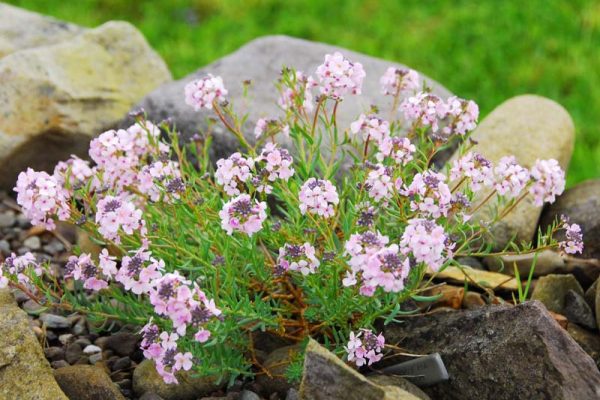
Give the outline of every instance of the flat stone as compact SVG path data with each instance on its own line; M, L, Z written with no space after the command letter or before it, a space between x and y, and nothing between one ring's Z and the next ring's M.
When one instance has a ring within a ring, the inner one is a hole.
M564 314L570 321L576 323L593 330L597 328L596 320L594 314L594 313L582 295L572 290L568 290L565 296Z
M283 114L277 104L279 94L275 86L281 70L285 66L313 75L317 67L323 63L325 55L340 51L351 60L362 64L366 73L361 96L347 96L339 106L337 115L340 126L347 126L362 113L368 112L370 105L377 105L382 110L390 110L391 100L382 96L379 80L389 66L402 66L390 61L379 59L331 45L299 39L281 35L261 37L250 42L233 53L206 66L180 80L160 86L132 109L144 108L150 121L159 121L171 117L184 138L189 138L195 134L205 130L207 117L215 115L208 112L196 112L184 102L184 88L186 84L209 73L222 77L229 93L227 98L237 110L242 110L249 114L243 129L248 140L254 141L253 131L257 120L262 117L276 117ZM219 123L212 127L213 135L213 143L211 147L211 156L213 160L229 155L237 149L238 143ZM427 83L435 94L445 98L451 96L450 92L437 83L426 77ZM246 107L247 99L243 96L245 80L250 80L252 84L249 90L249 96L252 100L252 108ZM128 116L121 126L129 126L133 120Z
M466 282L471 283L470 278L481 286L493 289L497 289L498 288L511 291L516 291L518 287L518 283L514 277L501 273L483 270L475 269L468 266L461 266L460 268L455 266L449 266L438 272L429 270L425 273L430 276L434 274L436 278L451 282L464 284Z
M133 373L132 387L135 394L141 396L147 392L151 392L157 394L165 400L195 400L218 390L224 386L225 382L217 385L213 378L203 377L194 377L186 371L181 371L176 374L179 384L175 385L165 383L156 370L154 363L150 360L144 360L135 369Z
M39 318L42 323L48 328L55 329L63 329L70 328L70 324L67 318L59 315L46 313L42 313Z
M507 100L490 113L479 125L470 137L477 142L472 151L479 153L495 164L504 156L514 155L519 163L526 168L532 167L537 159L556 159L564 170L567 170L573 151L575 136L574 124L568 112L559 104L549 99L535 95L521 95ZM532 196L528 196L502 220L494 224L492 228L495 250L503 249L512 237L516 235L515 242L532 241L542 209L534 205ZM490 221L493 207L484 207L472 217L484 221ZM489 194L482 190L480 200Z
M114 126L128 109L152 89L170 80L171 76L164 62L150 47L142 35L131 24L124 22L108 22L97 28L86 30L79 34L57 43L15 52L0 59L0 102L3 114L0 121L0 188L12 190L19 172L31 167L37 170L52 171L56 162L67 158L72 154L86 156L90 139L101 132Z
M27 315L17 305L9 291L5 289L0 289L0 399L39 400L67 400L67 396L62 392L53 377L51 368L34 333L30 328Z
M435 314L403 319L399 324L392 323L383 328L386 342L396 344L410 353L425 354L439 352L450 376L450 380L421 389L436 400L455 399L493 399L497 400L530 399L591 399L600 397L600 374L594 362L569 335L566 331L557 324L540 301L532 301L514 307L506 306L492 306L478 309ZM399 360L388 361L380 361L381 367Z
M112 350L120 356L126 356L130 355L138 349L138 343L140 340L139 336L135 334L126 332L118 332L118 333L108 336L104 344L103 348Z
M543 303L548 310L565 315L565 298L568 291L572 290L580 295L584 294L583 290L578 282L573 275L565 275L551 274L538 279L531 296L531 300L537 300Z
M54 371L54 375L59 385L64 392L70 399L87 400L123 400L125 399L119 390L113 383L108 375L102 369L95 366L83 365L78 365L61 368Z
M379 386L348 366L334 354L329 351L312 339L310 339L306 348L303 376L299 392L301 399L323 400L328 399L363 400L390 400L394 399L403 400L414 400L423 399L423 397L418 397L398 386Z

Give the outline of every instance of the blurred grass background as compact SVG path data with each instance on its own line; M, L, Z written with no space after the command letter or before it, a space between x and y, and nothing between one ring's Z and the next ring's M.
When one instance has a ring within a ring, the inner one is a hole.
M318 0L162 0L144 1L110 0L9 0L11 4L86 26L93 27L109 20L126 20L137 26L166 61L177 79L232 51L257 36L280 33L330 43L375 56L401 62L430 76L458 95L478 101L483 117L505 99L523 93L536 93L556 100L568 109L575 121L577 130L577 142L568 177L570 185L588 178L600 177L600 0L484 0L480 1Z

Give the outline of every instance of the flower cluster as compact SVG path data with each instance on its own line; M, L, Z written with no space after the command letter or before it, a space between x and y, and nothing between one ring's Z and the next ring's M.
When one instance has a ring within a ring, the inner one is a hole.
M382 94L387 95L398 96L402 93L410 92L418 90L420 86L420 81L418 73L414 70L394 67L389 67L380 79L380 84L382 88Z
M236 152L226 159L221 159L217 161L217 169L215 176L218 184L223 186L226 193L231 196L239 195L241 192L242 186L252 178L252 174L251 171L254 166L254 160L250 158L244 158L241 154Z
M528 170L518 164L514 156L505 156L500 159L494 170L496 177L495 190L501 195L510 198L517 198L529 182L530 174Z
M556 160L552 159L548 160L537 160L535 164L530 171L531 177L534 182L530 189L530 193L534 196L534 203L538 206L542 206L545 202L552 203L555 201L557 195L561 195L565 187L565 177L564 172Z
M401 238L400 245L404 254L408 256L411 255L417 263L423 263L430 268L435 271L439 270L448 258L452 256L451 249L452 245L447 244L448 238L443 227L431 220L423 219L410 219Z
M132 202L109 195L98 201L97 205L96 222L98 225L98 231L103 237L116 243L120 243L120 239L119 230L123 231L126 235L132 235L135 231L139 231L143 236L145 233L145 226L142 217L142 211L135 206Z
M422 215L435 218L446 216L451 206L452 196L450 189L445 182L447 176L430 170L421 173L417 173L409 186L400 193L411 198L410 206L412 210L420 212Z
M581 232L581 227L576 223L571 224L569 220L566 216L561 216L561 223L560 227L565 230L565 238L566 240L559 242L559 248L568 254L575 254L583 252L583 236Z
M398 137L386 137L379 143L378 150L376 157L379 162L383 162L385 158L391 157L397 165L405 166L413 159L413 155L416 151L416 147L408 138Z
M58 181L55 177L50 175L45 172L37 172L30 168L26 171L20 173L14 190L17 194L17 201L21 207L26 217L30 219L32 224L37 225L42 225L49 230L54 230L56 226L54 217L63 222L70 217L69 193Z
M84 184L95 174L95 170L89 166L89 162L82 159L76 156L72 155L70 159L66 161L62 161L57 164L54 170L53 176L61 186L66 188L67 184L71 187L78 187Z
M312 112L314 108L314 104L313 96L310 89L318 85L311 76L306 76L300 71L295 71L292 84L289 86L283 88L281 95L278 101L278 105L284 110L295 109L300 109L306 112Z
M300 206L300 210L302 214L311 213L327 218L331 217L335 214L334 206L339 203L339 199L336 188L330 181L321 179L309 178L302 186L299 194Z
M367 267L370 258L376 254L388 244L389 238L380 234L379 232L366 231L360 234L352 234L345 244L345 253L350 256L348 263L351 269L346 275L342 282L344 286L355 286L360 278L362 280L362 273ZM374 293L375 287L367 284L366 282L362 282L360 291L361 295L370 296Z
M351 132L355 134L362 133L363 141L371 140L379 144L385 139L390 136L390 127L389 122L373 115L368 116L361 114L358 120L354 121L350 126Z
M192 81L185 86L185 100L186 104L194 108L195 112L204 108L209 110L213 108L213 103L217 101L224 101L228 92L225 88L221 77L216 77L210 74L200 79Z
M357 366L370 365L381 360L383 356L381 353L385 345L385 340L382 334L376 335L371 330L365 329L361 329L357 334L350 332L349 341L345 349L348 354L348 361L354 361Z
M279 257L278 255L276 270L280 273L288 271L296 271L300 272L304 275L315 273L316 269L321 264L315 255L315 248L308 243L304 243L303 245L298 245L286 244L279 249Z
M181 178L179 163L169 160L159 160L143 167L138 174L138 190L147 196L152 201L159 201L164 188L168 200L178 199L185 186Z
M369 173L365 182L365 186L369 195L375 202L386 201L392 197L394 188L393 175L392 177L393 170L380 164L375 166Z
M268 184L277 180L278 179L286 181L293 176L295 172L292 166L293 160L287 149L278 148L274 143L267 143L261 152L260 156L256 158L256 162L264 168L260 169L255 181L253 182L259 192L271 193L272 189L273 188ZM264 175L266 182L261 179Z
M121 261L121 266L115 276L115 280L123 285L125 289L136 294L149 293L156 283L156 280L162 276L162 272L165 268L165 264L163 260L157 259L151 256L151 252L143 249L138 249L132 256L126 255Z
M141 331L142 337L141 346L144 352L144 356L148 359L154 360L157 371L166 383L179 383L175 375L179 370L190 370L193 365L192 359L193 357L190 352L182 353L177 351L177 342L180 336L175 333L160 332L158 326L149 322Z
M495 182L493 168L491 162L486 159L478 153L469 152L463 156L453 161L449 174L450 180L455 181L462 179L468 180L469 187L474 193L480 190L484 187L491 187Z
M251 236L262 229L262 222L267 218L266 210L267 206L265 202L254 201L246 193L232 199L224 204L222 209L219 213L222 227L230 236L235 231L239 231L247 234Z
M319 80L321 93L326 96L336 100L342 100L345 95L352 94L361 94L362 84L366 74L361 64L352 62L346 58L338 51L333 54L329 54L325 56L325 62L317 68L316 73Z
M103 252L100 257L100 267L94 263L90 254L85 253L78 256L70 256L65 266L65 277L68 278L70 277L79 281L83 281L83 288L91 290L98 291L108 287L108 282L116 273L116 263L112 257L108 255L107 249L103 249Z
M14 277L20 284L26 285L30 283L28 272L32 272L37 276L41 276L43 270L41 265L37 261L35 257L31 252L28 252L18 257L14 252L0 264L0 289L5 288L8 284L10 276Z
M374 289L379 286L386 292L399 292L403 290L405 285L405 281L408 276L410 269L410 260L400 252L399 245L393 244L383 248L369 258L366 265L363 269L362 277L364 281L364 285Z

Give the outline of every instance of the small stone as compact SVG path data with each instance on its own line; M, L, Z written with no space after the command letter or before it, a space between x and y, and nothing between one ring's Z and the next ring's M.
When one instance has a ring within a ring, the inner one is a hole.
M62 360L65 358L65 351L63 348L54 346L53 347L49 347L45 349L44 350L44 354L47 359L51 361L55 361Z
M66 333L58 336L58 339L61 344L66 345L70 343L73 340L74 336L74 335L70 333Z
M564 314L570 321L576 323L593 330L597 328L596 321L592 310L585 300L583 296L573 290L569 290L565 296Z
M75 365L86 365L90 364L89 359L90 358L86 355L82 355L74 364Z
M92 354L99 353L103 350L101 348L95 345L90 345L92 344L88 345L83 349L83 351L85 354Z
M475 269L481 270L485 270L486 269L482 262L478 259L474 257L458 257L456 261L461 265L465 265Z
M66 361L70 364L74 364L80 359L83 354L83 352L80 346L81 345L75 344L77 343L73 343L69 345L68 345L65 353L65 357Z
M41 247L41 241L39 237L37 236L30 236L23 241L23 245L28 248L32 250L39 250Z
M94 400L98 399L107 400L124 400L123 396L107 374L102 369L95 366L87 365L79 365L62 368L54 371L54 375L57 382L61 388L70 399L87 400Z
M46 313L42 313L39 318L47 328L56 329L63 329L70 328L70 324L66 317L58 315Z
M124 357L117 359L112 366L112 370L115 371L123 370L128 369L131 365L131 361L129 357Z
M71 365L64 360L58 360L50 363L52 368L54 369L65 368L63 367L68 367Z
M29 218L27 217L23 214L19 214L18 216L17 214L17 223L20 228L29 228L31 225Z
M65 248L63 244L60 240L56 239L52 239L48 244L43 246L43 250L48 253L52 255L55 255L65 250Z
M88 331L86 323L86 321L84 318L80 318L75 324L72 329L73 334L78 336L86 334Z
M445 307L449 307L453 309L459 309L463 301L464 293L464 288L450 285L442 285L428 290L425 294L427 296L441 296L431 304L431 308Z
M128 356L132 354L138 347L139 336L135 334L126 332L119 332L115 334L110 336L106 340L104 348L112 350L117 354L121 356Z
M21 308L29 314L38 314L42 309L43 311L45 307L39 304L33 300L31 299L30 299L21 304Z
M6 240L0 240L0 253L2 253L6 256L10 254L11 252L11 248L10 243Z
M16 217L14 212L12 211L5 211L7 212L0 213L0 228L7 228L11 227L15 224L16 220Z
M130 379L124 379L117 382L114 382L122 389L127 389L131 388L131 385L132 383Z
M91 345L91 341L88 338L84 337L80 337L73 343L75 343L79 344L82 348L86 348L89 345Z
M290 388L286 396L285 400L300 400L299 394L297 390L294 388Z
M531 300L537 300L543 303L548 310L564 315L565 298L566 294L569 290L574 290L577 294L584 295L583 290L578 282L573 275L569 274L565 275L551 274L539 278L532 293Z
M462 303L462 307L466 309L473 309L481 307L488 305L485 300L481 294L476 292L469 291L464 295Z
M214 378L206 377L194 377L190 372L184 371L179 371L176 375L180 383L177 385L166 384L157 372L153 361L149 360L145 360L135 368L133 375L133 380L132 384L134 393L139 396L143 395L147 392L152 392L157 394L165 400L194 400L213 393L225 385L226 379L219 385L215 384Z
M247 390L244 390L240 393L239 400L261 400L261 398L255 393L251 391Z
M99 362L103 359L102 355L103 354L99 352L97 353L92 354L89 356L89 360L90 364L95 364Z

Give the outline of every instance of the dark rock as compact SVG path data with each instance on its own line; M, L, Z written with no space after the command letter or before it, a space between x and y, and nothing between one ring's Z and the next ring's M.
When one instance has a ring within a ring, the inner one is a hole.
M93 365L99 362L103 359L102 354L103 353L94 353L89 356L89 360L90 364L94 364Z
M117 359L112 366L112 370L115 371L127 369L131 366L131 361L129 357L124 357Z
M147 392L138 399L140 400L164 400L162 397L155 393L151 392Z
M54 371L54 375L57 382L61 388L70 399L85 400L124 400L123 396L107 374L100 368L94 366L78 365L58 369Z
M380 386L372 382L352 368L347 365L334 354L329 351L312 339L309 339L305 355L303 376L299 392L301 399L321 400L330 399L361 400L385 400L389 399L416 400L420 398L397 386Z
M568 189L558 198L556 202L548 206L542 215L540 222L541 229L544 230L562 215L568 216L571 222L579 224L582 230L584 243L584 249L582 255L585 258L600 258L600 179L595 179L580 183ZM600 269L597 265L596 270Z
M487 304L484 298L481 294L476 292L469 291L464 294L462 301L462 307L468 309L473 309L486 306Z
M600 397L600 374L593 361L553 319L541 303L534 301L513 307L505 306L494 306L473 310L437 314L406 319L400 324L389 324L384 331L387 342L394 343L412 353L425 354L439 352L450 375L448 381L423 389L431 397L437 399L546 399L591 399Z
M461 265L465 265L475 269L485 270L486 269L482 262L477 258L473 257L458 257L456 261Z
M46 313L42 313L39 318L41 322L45 324L47 328L56 329L63 329L70 328L70 324L66 317L58 315Z
M231 54L204 67L180 80L160 86L135 106L132 110L144 109L149 119L158 122L171 117L180 133L186 138L205 130L207 117L215 115L203 111L197 112L184 103L184 88L186 84L209 73L221 76L229 93L227 97L238 110L245 100L243 96L244 89L242 81L249 79L252 83L249 91L253 106L248 110L249 116L244 128L247 139L253 141L254 137L252 132L258 118L280 116L282 112L277 104L279 94L274 85L283 66L289 66L313 76L317 66L323 63L325 54L340 51L351 60L362 64L367 75L364 81L361 96L347 96L341 104L337 114L340 125L347 126L361 114L366 112L371 104L377 105L383 110L388 110L391 104L381 94L379 80L387 68L398 64L388 61L374 58L335 46L283 36L266 36L252 41ZM211 128L214 132L211 158L214 160L230 154L238 147L237 142L219 123ZM426 77L427 84L432 87L433 92L447 99L451 94L444 88ZM129 126L134 120L129 116L121 126Z
M597 367L600 368L600 336L585 329L573 323L570 323L567 328L569 334L595 362Z
M16 217L14 212L9 210L4 212L0 213L0 228L7 228L11 227L15 224L16 220Z
M133 380L132 384L134 393L140 396L148 392L156 393L165 400L195 400L212 393L224 386L225 382L218 385L215 382L214 378L206 377L193 377L192 374L186 371L181 371L175 374L180 383L176 385L166 384L156 370L154 363L149 360L145 360L136 367L133 373Z
M569 290L565 296L564 315L572 322L576 323L593 330L597 328L596 322L593 311L587 303L583 296L573 290Z
M120 332L113 335L109 336L103 346L97 343L96 344L101 347L112 350L117 354L121 356L127 356L133 353L137 348L137 344L139 340L139 336L135 334L126 332Z
M423 392L420 388L406 379L400 376L392 375L370 375L368 379L379 386L395 386L400 388L412 394L420 399L429 399L429 396Z
M55 361L62 360L65 358L65 351L63 348L59 347L49 347L45 349L44 350L44 354L47 359L51 361Z
M83 355L83 351L80 345L75 343L71 343L73 344L68 345L65 352L65 360L70 364L75 364Z
M56 361L51 362L51 366L53 369L57 369L61 368L68 367L71 365L64 360L58 360Z
M278 393L284 396L291 387L297 388L298 385L294 383L290 383L285 377L285 373L291 361L302 351L300 345L292 345L277 349L268 354L262 365L271 374L271 378L265 374L258 375L256 379L257 384L261 386L263 390L263 395L270 395L273 393Z
M21 303L21 308L29 314L37 314L44 310L44 306L43 306L39 304L35 301L31 299L29 299L22 304Z
M531 296L531 300L537 300L543 303L548 310L564 315L565 297L568 291L572 290L581 295L584 294L583 290L578 282L573 275L567 275L549 274L538 279Z

